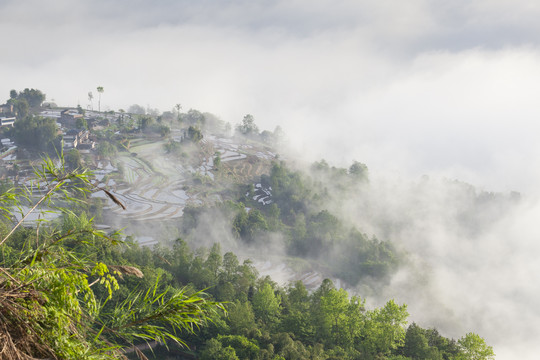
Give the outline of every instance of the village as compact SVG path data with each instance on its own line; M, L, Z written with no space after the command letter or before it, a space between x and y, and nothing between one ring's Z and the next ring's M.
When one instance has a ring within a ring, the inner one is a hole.
M167 112L160 115L138 114L129 113L123 110L102 112L78 107L62 108L44 102L31 110L37 117L54 120L55 142L60 148L49 149L48 154L62 153L68 167L83 167L92 171L95 188L107 188L125 205L125 210L109 200L104 192L96 192L91 196L104 199L104 209L114 218L135 221L163 221L181 218L185 206L221 201L220 188L215 182L216 178L247 181L267 171L270 161L278 156L268 147L236 141L223 122L193 109L184 114ZM0 180L14 184L31 185L34 168L41 160L45 152L20 143L13 137L18 115L16 106L8 103L0 105ZM156 240L144 234L136 234L141 238L152 243ZM261 200L272 203L267 193Z

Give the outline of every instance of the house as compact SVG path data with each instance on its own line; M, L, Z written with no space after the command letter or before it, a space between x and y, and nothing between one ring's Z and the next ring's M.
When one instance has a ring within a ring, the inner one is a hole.
M63 144L64 149L67 149L76 148L78 144L78 139L76 135L64 135L63 138L64 146Z
M0 117L0 126L13 126L16 119L15 117Z
M9 104L5 103L7 104L0 105L0 113L8 114L12 114L14 113L14 109L13 104Z
M82 142L78 144L77 148L81 150L90 150L95 148L95 144L97 144L93 141L88 141L86 142Z
M64 143L64 149L76 148L93 149L96 143L88 140L89 136L89 131L84 129L71 129L66 132L63 137Z
M74 125L77 118L83 118L83 115L78 113L78 111L74 109L66 109L60 112L60 121L66 125Z

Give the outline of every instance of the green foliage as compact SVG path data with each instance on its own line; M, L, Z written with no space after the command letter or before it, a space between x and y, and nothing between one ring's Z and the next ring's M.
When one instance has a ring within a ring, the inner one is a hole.
M76 149L70 149L65 155L65 164L69 167L73 169L81 168L82 164L80 152Z
M408 357L412 359L422 359L437 360L442 359L442 355L439 350L436 346L431 346L426 335L427 331L423 329L414 323L408 327L405 337L405 342L403 348L403 354Z
M115 335L120 334L122 339L132 342L138 339L147 341L156 340L166 344L167 340L171 340L183 346L187 345L183 339L177 335L177 332L185 331L192 332L205 324L210 313L216 309L216 303L206 300L202 292L188 294L186 288L180 290L167 287L163 290L158 289L159 281L159 275L154 285L143 293L138 290L131 292L124 301L107 314L102 314L101 319L103 325L102 329Z
M368 169L366 165L365 164L354 161L352 165L349 168L349 174L354 177L361 180L367 181L368 179Z
M262 287L257 290L253 296L252 301L253 309L255 314L257 318L261 319L265 324L270 325L275 323L279 317L281 299L280 296L275 294L273 289L271 285L266 281L262 286Z
M199 111L194 109L190 109L186 114L182 114L181 119L181 121L188 125L200 128L200 127L205 126L204 125L206 121L205 116Z
M233 348L229 346L224 348L221 342L217 339L214 338L207 341L204 351L201 354L201 360L239 360L238 356Z
M245 136L254 136L259 134L259 129L258 127L255 123L254 118L252 115L248 114L243 117L242 124L241 124L236 127L236 131Z
M137 119L138 127L140 131L144 131L150 127L153 123L154 122L154 118L150 116L146 115L141 115L137 117Z
M234 231L244 240L249 243L254 242L256 239L257 235L259 235L269 228L264 217L260 211L256 209L252 209L247 213L244 211L239 212L235 219L234 218L233 227Z
M54 140L58 137L56 122L53 118L46 118L30 115L15 122L13 131L16 141L20 144L29 148L45 151L50 150L54 148Z
M25 99L16 99L14 100L10 100L9 103L13 105L13 108L16 115L17 120L20 120L26 118L29 114L30 107L27 100Z
M35 108L40 106L46 98L46 95L39 90L35 89L30 89L26 88L22 91L17 93L16 90L10 90L10 100L24 100L30 108Z
M117 154L118 150L116 146L114 145L109 141L100 141L97 147L97 151L100 156L107 158L113 158Z
M461 351L456 357L456 359L461 360L491 360L495 358L495 355L491 346L488 346L485 342L485 340L478 335L474 333L467 333L466 335L458 340L459 347Z
M260 352L260 348L255 343L244 336L240 335L219 335L217 339L221 342L224 346L234 348L235 352L239 359L256 359Z
M203 139L203 135L200 129L194 126L189 126L187 134L187 139L191 141L192 142L197 143L201 140Z
M69 211L66 203L80 201L91 188L88 173L69 170L64 166L56 167L53 160L47 158L35 172L36 179L34 188L10 189L0 196L3 210L8 214L18 208L22 211L22 219L12 226L10 231L4 231L0 242L3 264L0 274L0 341L3 345L0 355L3 359L40 358L91 359L118 358L121 354L120 349L138 340L171 340L178 344L185 345L183 337L205 324L222 305L209 300L204 293L191 291L187 288L177 289L161 285L159 271L150 286L141 283L141 288L135 287L120 303L114 296L124 290L119 281L125 275L143 276L140 270L131 266L119 265L106 265L105 261L119 256L111 250L119 243L117 234L108 235L94 229L91 218ZM64 214L60 222L41 223L34 234L30 229L18 229L30 213L45 205Z
M87 123L85 119L81 117L80 117L76 119L75 124L76 128L81 129L88 129L88 127Z
M214 170L219 170L221 167L221 154L218 150L215 154L215 157L213 159L213 164Z

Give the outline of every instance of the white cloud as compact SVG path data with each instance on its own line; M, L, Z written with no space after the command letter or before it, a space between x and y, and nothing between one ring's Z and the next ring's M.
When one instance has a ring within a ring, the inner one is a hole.
M2 37L3 55L0 59L0 93L7 99L10 89L39 88L62 106L87 105L87 93L103 85L102 108L125 108L134 103L169 110L177 103L215 113L233 124L250 112L263 129L281 125L304 156L314 160L324 157L341 165L349 164L354 159L365 162L373 173L391 172L403 176L417 177L424 173L463 179L488 189L538 192L540 150L536 137L539 112L536 99L540 87L539 6L532 2L490 1L454 1L447 4L426 0L399 2L386 0L376 1L329 0L259 1L63 1L50 2L36 1L3 1L0 5L0 32L7 35Z

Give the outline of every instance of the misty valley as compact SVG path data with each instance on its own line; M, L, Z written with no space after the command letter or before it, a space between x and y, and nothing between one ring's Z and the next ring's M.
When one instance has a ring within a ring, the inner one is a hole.
M61 359L154 358L169 359L495 359L495 351L457 309L463 293L439 292L438 271L449 278L465 276L452 268L475 273L477 264L466 262L462 252L488 247L490 231L523 203L520 193L493 193L463 182L426 176L413 181L374 176L367 165L357 160L346 166L336 166L323 159L311 163L287 150L287 135L278 127L272 131L259 129L254 116L246 114L236 125L222 121L217 115L193 109L185 111L179 103L166 112L137 105L116 111L77 107L59 108L38 89L12 90L0 110L1 158L0 289L0 359L56 358ZM442 270L433 271L434 263L443 264ZM99 100L106 90L98 86Z

